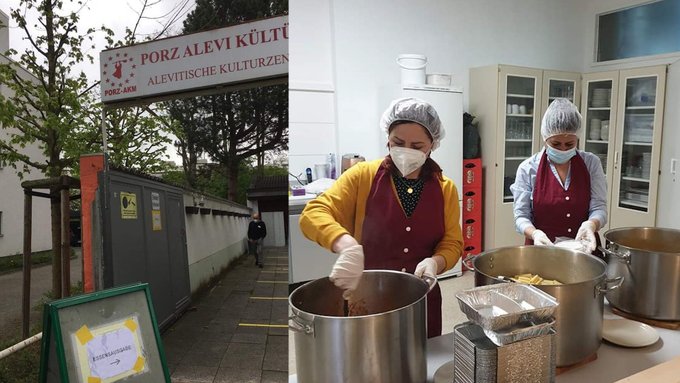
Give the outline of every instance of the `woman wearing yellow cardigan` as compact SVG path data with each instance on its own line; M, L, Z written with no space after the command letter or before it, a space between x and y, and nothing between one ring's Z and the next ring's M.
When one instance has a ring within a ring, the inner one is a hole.
M360 163L347 170L326 192L307 204L300 218L300 227L305 236L339 255L329 277L347 296L357 285L364 269L405 270L418 276L427 275L434 276L453 267L460 257L463 243L459 221L460 214L457 189L451 180L443 176L441 168L428 155L438 147L444 133L440 119L432 106L420 99L406 98L393 101L381 118L381 127L387 133L389 153L384 159ZM428 337L442 335L441 292L438 285L427 296Z

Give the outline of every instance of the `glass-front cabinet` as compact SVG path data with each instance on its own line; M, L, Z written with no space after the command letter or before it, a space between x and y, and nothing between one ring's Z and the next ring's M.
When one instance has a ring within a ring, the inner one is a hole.
M614 155L615 164L610 217L613 227L629 226L655 226L658 181L665 88L666 65L622 71L620 73L620 85L618 95L618 125Z
M512 73L501 74L506 83L504 123L503 135L501 139L504 144L502 148L504 152L499 156L504 158L503 163L504 173L502 202L507 203L513 202L510 186L514 182L517 169L520 163L532 155L536 146L534 140L537 123L537 107L540 103L537 73L519 73L516 68Z
M611 187L613 180L614 156L609 154L614 153L616 126L618 85L619 71L614 71L584 74L582 82L584 99L582 103L581 113L583 118L582 123L583 128L579 143L580 149L593 153L599 158L607 180L609 194L611 194ZM609 223L599 230L603 232L609 229ZM608 216L610 209L610 198L608 198Z
M555 71L547 71L543 71L543 88L542 93L541 112L539 115L539 119L541 119L550 103L557 98L565 98L574 103L580 110L580 87L578 86L580 79L580 74L578 73Z
M666 65L628 70L583 74L583 102L585 106L582 110L584 128L580 140L580 148L599 156L607 179L608 193L608 224L601 229L601 234L610 228L629 226L654 226L656 215L656 202L664 100Z

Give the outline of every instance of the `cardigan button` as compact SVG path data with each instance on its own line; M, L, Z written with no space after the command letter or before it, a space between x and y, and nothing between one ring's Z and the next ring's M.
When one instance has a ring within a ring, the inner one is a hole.
M407 232L410 232L411 231L411 227L409 226L407 226L406 229Z
M568 196L565 197L566 200L570 200L570 197Z
M570 217L571 216L569 212L568 214L567 212L566 217Z
M572 232L572 229L570 228L569 227L567 231L570 233Z
M404 253L408 253L409 249L408 248L404 248L403 251Z

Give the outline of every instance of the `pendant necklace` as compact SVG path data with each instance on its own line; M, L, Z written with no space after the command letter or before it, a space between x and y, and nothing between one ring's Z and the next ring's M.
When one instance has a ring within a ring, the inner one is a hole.
M418 187L419 185L422 181L420 178L416 180L413 184L409 184L404 177L398 177L398 178L406 188L406 192L411 195L414 191L414 188Z

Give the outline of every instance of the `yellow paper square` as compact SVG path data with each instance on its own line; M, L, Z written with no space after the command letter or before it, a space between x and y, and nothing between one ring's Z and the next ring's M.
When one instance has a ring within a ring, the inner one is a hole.
M93 339L93 335L92 334L89 330L86 325L84 325L76 332L76 336L81 344L81 345L85 345L88 342Z

